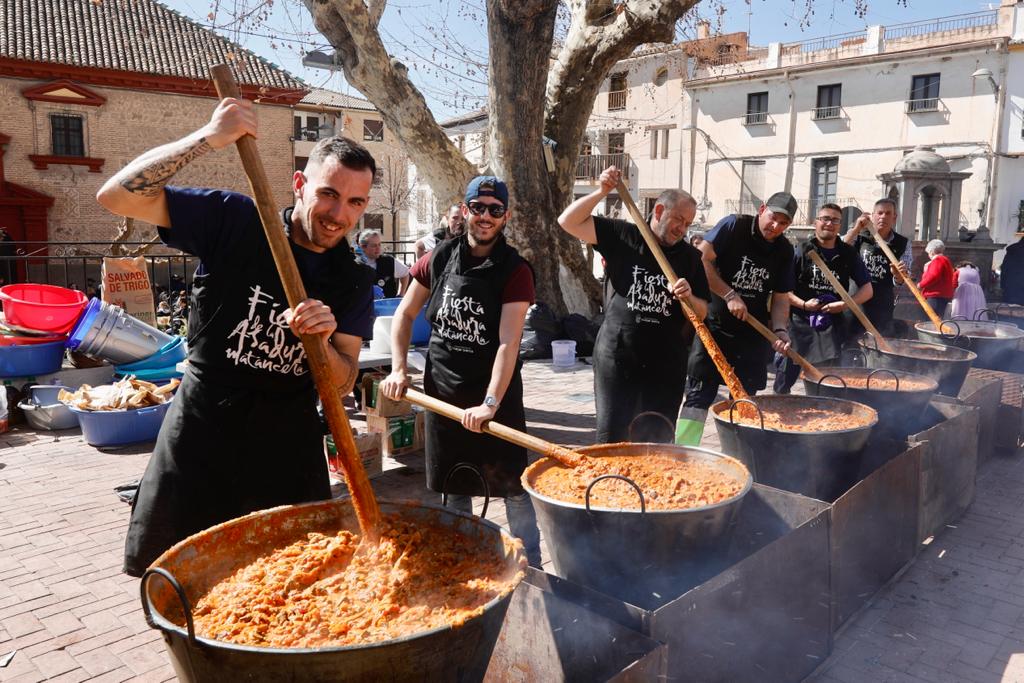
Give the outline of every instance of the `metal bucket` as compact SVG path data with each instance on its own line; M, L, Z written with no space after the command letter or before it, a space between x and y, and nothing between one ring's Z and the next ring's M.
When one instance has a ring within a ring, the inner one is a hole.
M281 507L251 514L211 528L178 543L154 562L139 584L147 624L161 631L178 678L184 681L392 681L397 680L476 681L482 679L514 589L521 579L526 563L520 543L491 522L433 505L379 501L382 514L395 514L424 523L447 526L490 544L505 557L510 583L508 590L485 604L480 614L457 628L443 627L380 643L342 647L304 648L261 648L211 640L194 635L189 604L193 604L217 582L268 551L312 531L332 532L358 528L350 501L342 499Z
M915 324L915 329L920 340L970 350L978 355L973 366L990 369L1010 369L1015 354L1024 338L1024 331L1012 324L978 320L943 320L943 332L938 331L933 322L922 322Z
M878 419L877 412L871 407L848 400L794 395L763 395L737 401L720 401L711 407L723 451L737 457L748 466L757 482L831 503L855 483L860 469L862 452ZM757 406L759 415L762 408L784 414L806 408L822 409L871 421L867 425L838 431L820 432L779 431L733 422L734 407L742 401Z
M591 457L664 455L681 460L698 460L730 473L745 484L739 494L718 504L681 510L646 510L646 502L637 487L639 509L626 510L594 507L555 499L539 493L532 485L539 474L559 464L550 458L541 459L527 468L521 482L531 498L557 574L574 582L641 606L664 602L662 598L677 595L681 578L693 573L693 565L706 563L708 554L723 552L728 547L733 524L743 499L754 483L750 473L737 459L704 449L667 444L639 443L621 443L586 447L578 450ZM586 501L595 484L599 486L600 476L588 487Z
M860 368L817 366L825 375L819 382L803 376L805 392L808 396L846 399L869 406L878 412L877 432L902 439L912 431L917 420L938 388L938 383L935 379L907 372L882 368ZM927 383L927 387L920 389L909 389L900 383L910 381ZM895 390L882 388L878 384L872 386L872 381L878 382L895 379ZM846 379L865 380L866 387L847 387Z
M172 337L126 313L123 309L94 299L89 305L69 338L68 346L90 356L106 360L116 365L133 363L146 359L159 351L167 344L173 341Z
M889 352L878 348L875 339L868 334L858 340L858 345L865 358L867 367L900 370L932 378L938 382L937 393L948 396L956 397L977 355L973 352L955 347L914 340L886 339L893 350Z

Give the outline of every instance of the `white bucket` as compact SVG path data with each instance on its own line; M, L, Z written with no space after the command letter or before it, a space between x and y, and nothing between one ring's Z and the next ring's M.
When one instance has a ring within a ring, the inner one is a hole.
M379 316L374 320L373 331L373 335L369 347L372 352L377 353L386 354L391 352L391 329L393 320L393 316Z
M551 342L552 354L552 366L565 368L574 366L576 362L576 342L573 340L555 340Z

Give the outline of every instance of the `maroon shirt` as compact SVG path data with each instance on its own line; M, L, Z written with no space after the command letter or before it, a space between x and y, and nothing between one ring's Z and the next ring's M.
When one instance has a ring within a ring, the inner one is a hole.
M535 302L535 288L532 273L525 260L513 271L505 285L502 294L502 304L517 302L527 302L531 304ZM418 260L410 270L411 276L423 286L429 289L431 285L431 271L430 264L433 253L427 253Z

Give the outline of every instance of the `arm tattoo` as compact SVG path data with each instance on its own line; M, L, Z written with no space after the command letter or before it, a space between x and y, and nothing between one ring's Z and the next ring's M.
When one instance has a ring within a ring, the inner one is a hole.
M125 177L120 183L122 187L131 193L145 197L157 196L171 177L183 167L197 158L211 151L211 147L204 137L183 148L174 150L150 159L141 160L126 167L122 172Z

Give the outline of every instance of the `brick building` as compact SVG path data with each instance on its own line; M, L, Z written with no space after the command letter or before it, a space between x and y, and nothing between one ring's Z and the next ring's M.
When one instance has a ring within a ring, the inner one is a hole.
M222 62L233 63L245 97L258 99L261 131L259 145L269 178L278 189L276 199L282 205L290 203L292 108L309 90L294 76L152 0L0 0L0 223L16 240L61 242L106 241L115 235L118 221L95 202L94 195L104 180L141 152L187 134L207 122L217 98L208 75L209 66ZM249 189L236 152L226 148L188 165L174 180L180 184L226 188L245 192ZM145 239L153 235L151 226L141 225L137 237ZM86 251L102 251L101 245Z

